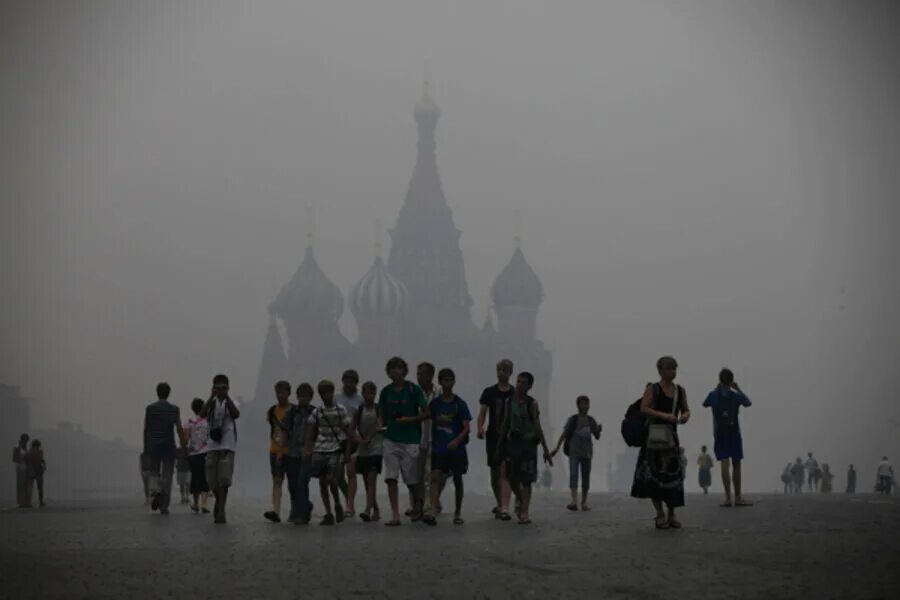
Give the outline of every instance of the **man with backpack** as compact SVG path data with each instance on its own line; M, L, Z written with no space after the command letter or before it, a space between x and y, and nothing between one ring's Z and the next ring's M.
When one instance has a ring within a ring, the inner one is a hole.
M464 523L461 512L464 491L462 476L468 471L468 459L466 450L472 417L466 402L454 393L455 375L451 369L445 368L438 373L438 381L442 390L442 394L430 402L428 411L432 422L431 472L430 501L430 509L423 519L425 523L432 526L437 524L435 514L440 492L442 478L452 474L455 492L455 501L454 524L459 525Z
M272 481L272 509L264 513L264 519L277 523L281 521L280 517L283 485L286 465L285 457L289 451L286 421L292 406L290 402L291 386L289 382L283 380L277 382L274 387L277 403L269 407L266 414L266 418L269 428L270 445L269 450L269 462Z
M738 507L751 505L742 498L741 475L741 463L743 459L742 439L738 418L740 406L747 407L751 406L751 402L736 383L733 372L726 368L720 371L718 385L705 399L703 406L711 408L713 414L714 436L714 452L716 460L720 461L723 485L726 497L722 507ZM731 486L733 481L734 488L734 503L732 504Z
M424 395L420 387L407 380L408 365L401 357L393 357L386 364L386 373L392 382L381 389L378 403L379 413L378 429L384 432L383 451L383 466L393 518L384 525L394 527L401 525L400 519L398 489L398 480L401 474L412 496L414 508L422 507L422 500L419 494L419 458L421 435L421 423L427 416L427 407ZM412 514L413 521L421 517L421 513Z
M555 448L550 457L555 457L561 446L565 455L569 458L571 503L567 506L567 510L578 511L577 493L579 470L581 474L582 493L581 498L581 511L588 511L587 498L590 486L590 478L593 448L593 439L599 439L602 428L588 413L590 406L589 396L581 395L576 400L577 413L569 418Z
M500 516L501 520L511 520L508 511L510 492L514 493L520 502L518 513L518 524L523 525L532 524L529 515L532 486L536 479L538 470L537 446L542 445L544 462L552 466L552 459L549 452L540 422L540 413L536 400L528 394L534 383L534 376L528 372L521 372L517 378L514 396L508 401L500 431L501 440L505 440L506 448L504 467L509 485L505 486L502 495Z
M358 438L351 430L351 420L344 407L335 403L334 396L335 386L330 380L321 380L316 388L324 406L316 408L310 416L308 422L309 429L305 441L307 454L312 453L312 476L319 479L321 496L326 513L319 525L330 526L344 521L344 512L341 506L337 478L341 463L346 462L349 457L349 444L351 440L358 443ZM332 515L329 491L334 500L334 512Z

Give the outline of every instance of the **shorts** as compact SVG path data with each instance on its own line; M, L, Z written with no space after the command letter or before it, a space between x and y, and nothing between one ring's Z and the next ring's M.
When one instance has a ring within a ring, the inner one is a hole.
M191 472L190 485L192 494L198 494L209 491L206 478L205 458L205 454L189 455L189 464L191 468Z
M488 466L492 469L500 467L504 461L505 457L505 444L501 443L498 452L498 445L499 437L497 433L489 430L487 433L485 440L485 444Z
M397 481L401 473L405 484L410 485L417 485L419 481L419 455L420 449L418 443L408 444L398 443L385 439L383 446L384 477L386 481Z
M234 461L235 453L227 450L207 451L205 462L207 483L210 489L228 488L232 483L234 468Z
M530 484L536 481L538 468L537 467L537 446L533 441L519 440L509 440L506 445L506 462L508 470L507 474L510 481L517 484Z
M330 478L336 475L341 464L341 458L344 452L339 451L327 453L314 453L312 458L311 475L314 478Z
M467 454L464 450L463 452L455 452L431 453L431 467L432 471L439 471L445 474L451 473L455 476L467 473L468 467L468 459Z
M373 471L378 474L381 474L383 460L381 455L373 455L369 456L358 456L356 459L356 474L365 475Z
M270 473L274 479L283 479L285 475L285 457L283 454L280 462L278 459L278 455L270 452L269 455Z

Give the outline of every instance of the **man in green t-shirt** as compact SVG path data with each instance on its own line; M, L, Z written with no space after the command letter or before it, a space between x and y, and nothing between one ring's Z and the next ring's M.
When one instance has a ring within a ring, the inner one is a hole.
M418 512L411 517L414 521L420 519L422 502L420 497L418 461L421 437L421 423L427 416L427 405L422 391L420 387L406 380L408 364L400 357L393 357L386 364L386 373L392 382L381 390L378 403L378 419L379 429L384 431L383 456L383 466L393 518L385 524L389 526L400 526L398 490L398 479L401 472Z

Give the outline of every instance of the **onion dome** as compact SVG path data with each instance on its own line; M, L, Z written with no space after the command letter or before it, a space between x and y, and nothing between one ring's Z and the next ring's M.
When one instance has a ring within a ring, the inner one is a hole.
M355 315L377 315L384 316L397 314L406 308L408 300L408 292L406 286L396 278L390 274L382 258L379 256L366 274L353 286L350 296L350 310Z
M291 319L324 319L337 320L342 316L344 307L343 297L338 287L326 277L315 259L312 247L308 246L301 264L292 278L281 290L272 305L272 309L282 318Z
M536 273L526 261L521 248L517 247L511 259L495 280L492 289L492 298L495 307L499 308L516 306L521 307L539 307L543 297L543 287Z

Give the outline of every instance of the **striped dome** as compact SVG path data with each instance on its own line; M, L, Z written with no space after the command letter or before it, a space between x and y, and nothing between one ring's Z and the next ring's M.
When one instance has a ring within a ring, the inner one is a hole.
M338 320L344 312L344 301L340 290L325 275L317 263L310 245L306 250L303 261L291 280L281 290L271 308L282 318L308 318Z
M353 286L350 296L350 310L355 315L391 315L399 313L406 308L408 300L408 292L404 284L390 274L382 258L377 256L373 265L360 281Z

